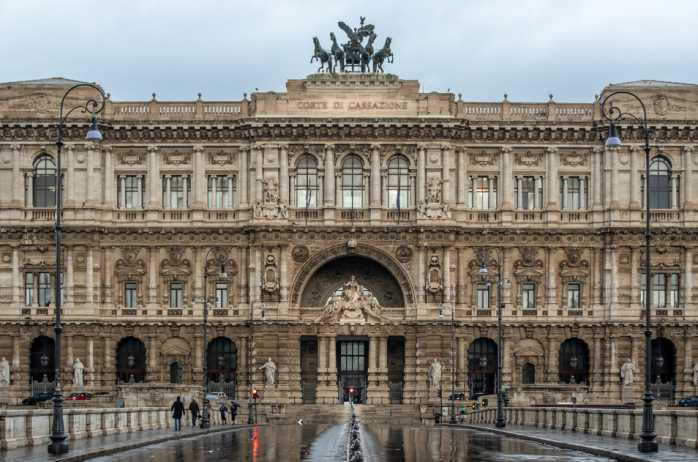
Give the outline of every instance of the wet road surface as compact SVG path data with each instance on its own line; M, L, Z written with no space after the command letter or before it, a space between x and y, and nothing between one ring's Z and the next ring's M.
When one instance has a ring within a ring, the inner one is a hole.
M163 443L92 460L100 462L153 461L175 462L196 461L251 461L255 462L272 461L284 462L299 461L325 462L346 460L346 445L348 436L345 425L292 425L286 426L267 426L241 429L237 431ZM440 428L431 427L369 425L361 427L365 458L369 462L411 462L434 461L470 462L600 462L608 459L471 430L446 427Z

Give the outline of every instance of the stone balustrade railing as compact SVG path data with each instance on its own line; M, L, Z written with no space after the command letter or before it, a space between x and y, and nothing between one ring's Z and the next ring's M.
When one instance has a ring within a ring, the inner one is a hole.
M561 408L514 408L504 408L505 418L508 424L573 431L584 433L638 440L642 429L642 409L632 410ZM698 447L698 410L656 410L653 414L658 443L673 444L694 448ZM495 424L497 409L492 408L472 412L470 421L474 424L481 423Z
M138 408L103 408L81 409L64 409L64 427L69 440L148 430L174 427L174 421L169 407L142 407ZM52 430L53 414L53 409L38 409L36 410L6 410L0 411L0 446L5 450L23 446L47 444ZM210 422L212 426L221 424L220 413L211 411ZM191 417L188 410L182 420L182 426L192 426Z

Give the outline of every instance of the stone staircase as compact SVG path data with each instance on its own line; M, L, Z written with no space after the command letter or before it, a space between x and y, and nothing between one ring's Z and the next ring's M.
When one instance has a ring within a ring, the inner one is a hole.
M375 424L421 425L420 410L420 406L412 404L376 405L364 404L356 404L355 410L358 421L363 425Z
M297 424L298 420L303 419L303 424L343 424L349 421L350 415L350 407L342 405L312 404L291 404L287 405L283 405L283 412L278 413L264 407L260 406L258 410L260 417L259 422L264 424L267 420L270 424Z

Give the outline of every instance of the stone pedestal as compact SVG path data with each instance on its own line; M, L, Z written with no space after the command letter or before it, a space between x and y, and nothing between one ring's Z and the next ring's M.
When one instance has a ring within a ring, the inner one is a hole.
M442 401L447 402L448 395L442 398L438 398L438 392L441 387L440 386L436 386L436 387L430 385L429 388L429 395L428 393L429 400L429 404L432 405L439 407Z
M265 404L275 404L278 402L277 391L274 385L265 385L263 388L262 402Z
M642 384L634 383L629 386L623 386L621 389L621 403L642 403L642 396L644 392L641 385Z

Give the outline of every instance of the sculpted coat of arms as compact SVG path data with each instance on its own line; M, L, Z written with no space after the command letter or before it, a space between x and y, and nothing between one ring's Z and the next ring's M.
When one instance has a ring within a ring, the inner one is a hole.
M331 299L320 316L314 320L317 322L327 320L332 320L342 322L388 321L388 318L382 313L382 309L372 293L368 291L351 276L351 280L344 284L341 293L337 293L333 294Z

